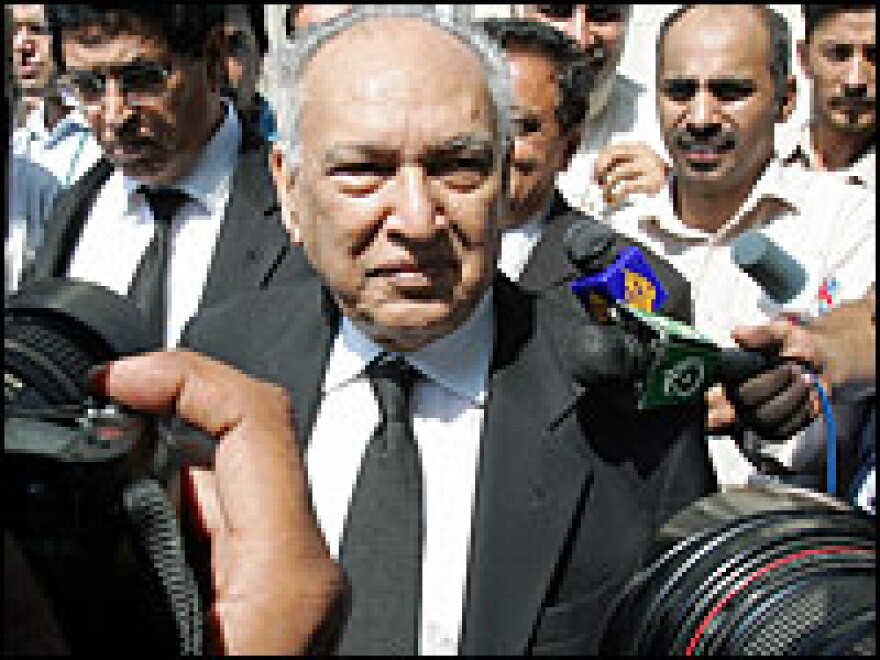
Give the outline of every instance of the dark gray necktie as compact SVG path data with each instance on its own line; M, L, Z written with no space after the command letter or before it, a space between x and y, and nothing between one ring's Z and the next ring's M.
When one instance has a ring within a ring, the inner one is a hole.
M343 629L338 652L342 654L411 655L417 654L421 583L421 552L423 536L422 495L422 476L418 448L415 442L409 406L411 391L418 372L401 359L380 360L367 369L383 417L367 447L350 505L342 539L340 559L351 586L351 611Z
M153 213L154 223L154 235L139 263L129 289L129 296L142 311L147 322L149 335L156 346L163 346L165 342L167 303L166 288L172 238L172 222L176 213L189 197L185 192L172 189L155 189L141 188Z

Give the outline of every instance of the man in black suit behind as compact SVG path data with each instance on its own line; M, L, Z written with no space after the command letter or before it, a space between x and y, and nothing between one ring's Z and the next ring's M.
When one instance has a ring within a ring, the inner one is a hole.
M585 385L570 378L555 333L570 318L548 298L523 291L496 270L501 215L505 209L510 138L509 85L501 53L477 32L414 9L357 9L314 30L282 52L273 69L278 81L280 140L273 155L273 169L288 230L319 276L228 300L201 315L188 329L184 344L290 390L317 517L333 557L338 557L350 583L347 606L339 612L337 650L386 653L595 653L610 600L643 560L655 531L670 514L715 488L702 436L702 409L614 413L604 384ZM417 465L417 477L404 477L385 461L385 478L376 480L383 457L406 455L403 466ZM390 363L416 381L389 398ZM410 525L412 511L422 523Z
M552 26L534 20L492 18L481 21L480 26L504 51L510 65L513 91L515 136L511 165L511 202L501 249L500 266L503 272L530 291L541 292L563 289L581 273L567 257L564 242L567 229L575 223L595 223L599 221L571 208L556 187L556 176L566 169L582 141L592 78L578 43ZM638 243L608 228L615 238L609 253L616 254L629 246L638 246L670 295L660 312L685 323L693 322L689 282L667 262Z
M149 314L159 314L162 325L154 338L158 345L175 346L186 322L200 309L235 291L258 288L293 271L268 166L268 149L261 139L242 127L233 109L220 98L219 63L228 46L221 28L225 14L223 5L130 5L109 8L103 5L52 5L49 14L52 27L60 37L61 84L77 99L105 156L80 181L56 201L47 224L47 236L23 282L50 277L72 277L96 282L125 295L130 293L158 239L159 224L151 192L170 189L185 193L170 214L169 257L157 271L166 291ZM151 306L144 296L141 307Z

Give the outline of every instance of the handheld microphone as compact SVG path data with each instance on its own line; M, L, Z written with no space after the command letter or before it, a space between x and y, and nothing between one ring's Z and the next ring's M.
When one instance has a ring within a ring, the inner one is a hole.
M754 231L742 233L733 243L731 253L732 261L759 285L766 295L759 303L759 307L772 316L786 316L804 323L810 318L823 314L836 305L837 284L834 278L824 278L819 283L819 278L809 272L795 259L764 234Z
M619 365L627 365L629 382L635 383L635 407L640 410L672 405L692 405L702 403L706 391L717 382L735 385L776 366L774 360L758 352L732 349L722 349L692 327L654 313L661 304L659 295L653 295L660 283L638 249L634 247L622 251L610 266L597 275L587 275L570 284L571 289L585 308L595 313L597 299L608 307L597 317L600 322L610 322L631 340L618 339L615 344L618 350L628 352L628 356L619 360ZM592 374L595 357L594 342L571 339L569 353L575 378Z
M646 312L659 312L668 298L668 293L638 248L630 247L615 254L613 249L616 237L613 231L601 223L588 219L584 219L569 228L564 239L567 256L585 275L571 284L575 295L587 305L596 319L605 324L610 323L609 305L625 303Z

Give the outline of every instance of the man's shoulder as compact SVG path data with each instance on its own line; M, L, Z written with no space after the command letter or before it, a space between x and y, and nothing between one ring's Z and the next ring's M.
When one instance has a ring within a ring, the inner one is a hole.
M796 167L784 166L779 169L780 174L775 183L785 197L797 203L801 215L830 216L845 209L849 210L859 207L874 209L875 192L859 185L848 183L832 172L812 170Z
M263 352L281 337L300 326L319 322L327 294L316 277L301 277L274 284L264 289L244 291L230 295L222 300L199 311L187 327L181 342L182 346L222 359L230 360L236 363L247 361L250 354Z

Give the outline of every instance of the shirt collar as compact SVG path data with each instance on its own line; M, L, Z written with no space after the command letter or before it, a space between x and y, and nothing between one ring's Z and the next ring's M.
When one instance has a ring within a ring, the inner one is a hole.
M224 100L225 108L224 120L203 149L190 172L178 181L174 183L172 187L186 192L190 197L208 210L211 215L223 214L241 140L241 126L237 114L230 103ZM123 188L131 205L138 188L144 184L134 178L123 175Z
M478 405L482 405L485 400L489 366L493 347L494 327L492 309L492 292L490 288L467 321L452 333L415 352L404 354L405 359L431 381ZM384 350L347 318L343 318L340 330L335 341L324 379L323 388L324 392L332 391L359 377L367 366Z
M794 138L790 138L780 153L782 164L786 166L799 165L808 170L816 169L814 164L816 160L812 139L811 123L805 122ZM848 183L865 186L872 186L875 178L876 166L876 149L872 143L854 162L834 173Z
M47 147L51 147L64 139L68 134L79 133L88 133L90 130L83 115L76 109L70 110L55 126L51 131L47 130L45 120L45 101L41 100L35 109L28 114L24 126L28 139L44 141Z
M759 209L800 211L802 202L797 186L788 185L785 168L775 156L768 164L740 208L731 219L714 232L710 232L686 226L675 212L673 199L674 175L670 177L661 192L643 201L643 211L640 215L642 222L680 239L701 242L720 240L742 229L750 229Z

